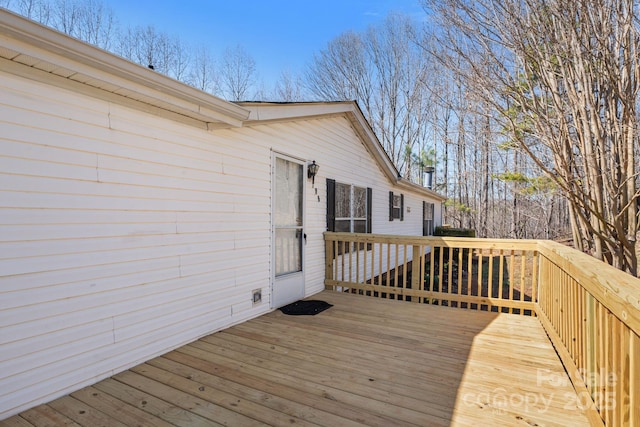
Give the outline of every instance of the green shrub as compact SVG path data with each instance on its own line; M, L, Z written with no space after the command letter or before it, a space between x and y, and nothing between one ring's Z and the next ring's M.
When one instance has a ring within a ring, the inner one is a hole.
M437 226L434 232L434 236L455 237L476 237L476 233L475 230L471 229L457 228Z
M434 231L434 236L449 237L476 237L475 230L472 229L456 228L444 226L437 226ZM453 248L453 252L452 255L454 262L458 260L459 248ZM449 260L449 248L445 247L443 250L443 260ZM466 260L469 253L469 248L462 249L462 256L463 260ZM434 255L435 259L439 259L440 253L440 247L434 247Z

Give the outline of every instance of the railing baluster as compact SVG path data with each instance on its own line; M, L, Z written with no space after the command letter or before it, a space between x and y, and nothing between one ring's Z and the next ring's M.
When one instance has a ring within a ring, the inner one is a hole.
M463 257L464 249L462 248L458 250L458 275L456 287L456 294L457 296L461 295L461 288L463 284ZM456 301L454 306L457 307L461 307L461 303L458 301Z
M430 257L429 279L429 291L432 292L434 291L435 269L435 246L431 246ZM428 298L428 302L432 302L433 298Z
M619 363L621 342L620 343L619 328L619 320L608 311L609 323L609 335L611 339L608 357L608 371L606 375L607 386L605 404L608 413L609 425L620 425L615 423L616 419L618 419L618 411L616 410L615 403L617 388L616 382L620 381Z
M379 248L379 262L378 279L378 283L381 288L380 289L379 298L386 298L387 294L382 292L383 289L385 289L385 285L384 281L385 275L385 268L384 264L385 258L384 259L386 244L381 242Z
M578 349L579 355L578 362L577 368L582 371L586 370L587 364L587 359L586 354L587 350L586 345L586 293L583 287L578 287L578 302L579 306L578 317Z
M509 270L509 299L511 302L514 298L515 275L515 251L511 249L510 253ZM509 311L510 313L514 313L514 308L512 307Z
M488 259L487 290L487 295L489 298L493 298L493 249L489 249ZM488 306L488 311L492 311L492 306Z
M388 290L390 286L390 282L391 268L390 269L391 262L391 243L387 241L387 254L386 273L386 277L385 284L387 288ZM392 294L388 294L389 299L390 298Z
M640 336L630 331L628 343L629 347L629 373L628 378L630 379L629 384L629 418L632 426L640 426Z
M425 273L426 268L425 264L426 254L426 246L424 245L420 245L420 268L419 285L419 289L422 293L424 291ZM424 302L424 298L420 296L418 302L420 303Z
M538 251L533 251L532 268L532 281L531 285L532 289L531 298L532 302L537 303L538 279L538 269L539 255Z
M469 296L471 295L472 283L473 261L473 253L474 249L469 247L467 259L468 257L467 264L467 286L466 295ZM467 302L465 306L467 309L471 309L471 304Z
M498 289L498 298L502 299L503 297L504 299L504 292L503 288L504 284L504 251L500 248L499 255L499 266ZM499 312L504 312L502 307L501 305Z
M424 258L422 255L422 245L412 245L412 272L411 291L422 290L423 277L424 265ZM412 296L411 300L419 303L422 302L420 297L414 297Z
M483 251L481 247L479 250L478 248L478 256L477 283L477 296L482 297L483 295L482 288L483 290ZM477 310L481 310L482 308L482 304L478 304Z
M604 359L605 350L604 329L604 312L602 304L598 302L596 306L597 323L598 327L596 333L597 346L596 363L596 371L590 374L595 377L594 391L594 395L596 406L602 413L601 400L599 397L602 391L602 387L601 374L605 368Z
M338 253L338 241L334 239L333 244L334 244L333 255L335 258L335 260L333 264L333 267L335 270L333 274L334 279L338 280L338 257L337 259Z
M438 280L434 284L434 288L432 288L432 292L436 291L441 292L444 279L443 275L444 261L444 250L446 246L442 245L439 248ZM441 300L442 299L438 298L438 304L441 304Z
M403 294L405 289L407 288L407 244L403 245L403 262L402 264L403 268L402 281L400 288L403 289ZM407 296L405 293L402 299L407 301Z
M359 243L357 242L353 244L353 251L355 254L355 261L356 265L355 272L355 281L356 283L360 283L360 256Z
M371 243L371 267L370 278L368 282L371 283L372 286L376 284L374 281L375 279L375 253L376 243ZM371 296L375 296L375 291L372 291L370 295Z
M521 269L520 280L520 291L519 300L524 302L525 298L524 298L526 291L526 253L523 249L520 253L521 261L521 266L520 271ZM519 314L524 316L524 310L520 309Z

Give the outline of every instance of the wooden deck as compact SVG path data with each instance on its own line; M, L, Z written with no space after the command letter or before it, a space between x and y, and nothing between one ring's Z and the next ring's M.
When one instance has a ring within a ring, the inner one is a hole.
M316 316L287 316L278 311L211 335L96 384L6 420L0 425L167 426L227 425L234 426L270 425L375 426L487 425L506 426L575 426L588 424L577 397L552 346L537 319L523 316L481 312L365 297L327 291L315 297L333 303L334 307Z

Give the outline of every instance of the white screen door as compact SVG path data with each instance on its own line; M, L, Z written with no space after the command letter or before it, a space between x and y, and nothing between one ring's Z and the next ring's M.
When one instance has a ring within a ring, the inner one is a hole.
M304 234L303 221L303 200L304 168L303 164L291 159L276 155L274 159L273 184L273 234L272 238L274 251L273 261L274 265L274 276L272 295L272 307L280 307L304 297L303 257L304 252L303 239Z

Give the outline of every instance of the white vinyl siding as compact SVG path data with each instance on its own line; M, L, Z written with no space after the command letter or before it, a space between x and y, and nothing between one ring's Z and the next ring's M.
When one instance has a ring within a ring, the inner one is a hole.
M0 210L0 379L0 416L90 383L211 332L268 311L270 219L269 148L249 144L239 151L236 141L130 109L8 75L0 72ZM261 288L268 301L254 307L250 301L251 289Z
M373 187L373 232L420 235L422 229L421 198L403 190L405 207L412 207L402 221L389 222L387 194L394 189L355 133L347 117L337 115L321 118L207 131L0 71L0 220L0 418L70 392L203 336L268 311L271 269L271 150L303 159L314 159L321 166L314 185L305 178L305 277L307 297L324 289L324 233L326 226L326 189L323 181L328 177L362 188ZM262 288L263 303L253 306L250 291Z

